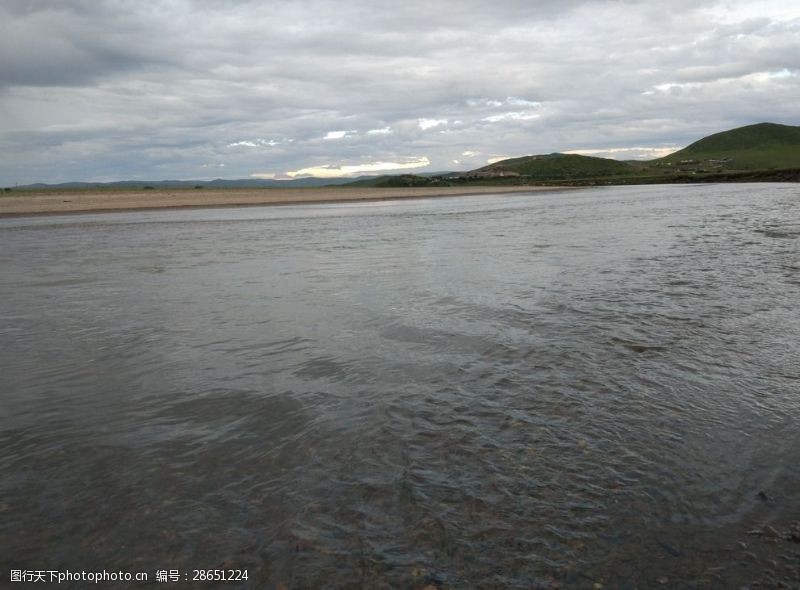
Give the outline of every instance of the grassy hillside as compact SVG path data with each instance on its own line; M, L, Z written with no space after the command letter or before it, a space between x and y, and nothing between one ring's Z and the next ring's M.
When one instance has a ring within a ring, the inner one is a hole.
M503 160L473 171L471 175L491 177L495 176L514 175L526 176L532 180L555 180L601 178L630 175L638 172L636 168L624 162L616 160L572 154L552 153L554 154L527 156Z
M390 188L404 187L433 186L442 181L437 178L434 178L410 174L404 174L402 175L384 175L364 178L351 182L345 186L350 187Z
M708 172L792 169L800 167L800 127L768 123L760 123L710 135L664 158L649 163L654 166L682 167L687 170L703 170Z
M555 153L544 155L532 155L502 160L468 172L451 173L438 176L403 175L374 177L353 182L349 186L387 187L478 184L485 185L565 184L572 185L711 182L744 182L797 181L800 176L800 127L768 123L761 123L719 133L706 137L667 157L649 161L624 161L572 154Z

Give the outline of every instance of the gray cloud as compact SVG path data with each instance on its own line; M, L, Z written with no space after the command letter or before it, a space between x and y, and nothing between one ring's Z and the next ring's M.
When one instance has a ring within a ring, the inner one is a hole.
M389 162L431 162L427 169L474 167L493 157L564 150L593 150L629 158L617 148L679 146L713 131L764 120L796 124L800 115L800 72L793 56L800 55L800 10L787 1L722 2L677 0L668 4L629 0L406 2L402 4L358 1L230 2L211 0L149 2L105 1L11 1L0 9L0 183L86 179L243 177L327 166L355 166Z

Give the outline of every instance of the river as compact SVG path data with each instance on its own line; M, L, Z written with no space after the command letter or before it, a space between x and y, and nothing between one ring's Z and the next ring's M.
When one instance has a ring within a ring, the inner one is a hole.
M318 205L163 211L0 219L0 572L6 584L11 570L149 571L149 583L101 583L93 587L170 587L154 580L156 570L179 571L175 588L737 588L750 582L800 584L800 545L789 539L800 510L800 186L790 184L599 187L565 192ZM247 570L247 581L195 581L197 570Z

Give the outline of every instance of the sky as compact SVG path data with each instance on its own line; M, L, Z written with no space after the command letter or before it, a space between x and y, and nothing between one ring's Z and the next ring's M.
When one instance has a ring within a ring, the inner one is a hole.
M4 0L0 5L0 186L40 182L238 178L279 178L467 170L507 157L559 151L625 159L645 159L663 155L711 133L763 121L800 125L800 3L796 0L674 0L670 2L626 0L392 0L275 0Z

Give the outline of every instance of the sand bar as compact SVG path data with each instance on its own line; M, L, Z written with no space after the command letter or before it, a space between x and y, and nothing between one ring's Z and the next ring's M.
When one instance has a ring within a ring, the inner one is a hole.
M280 189L210 189L106 190L100 189L84 190L54 190L9 192L0 194L0 217L99 212L111 212L145 210L169 208L228 207L357 201L514 193L527 193L541 191L566 190L562 188L535 186L478 186L474 187L368 188L302 188Z

